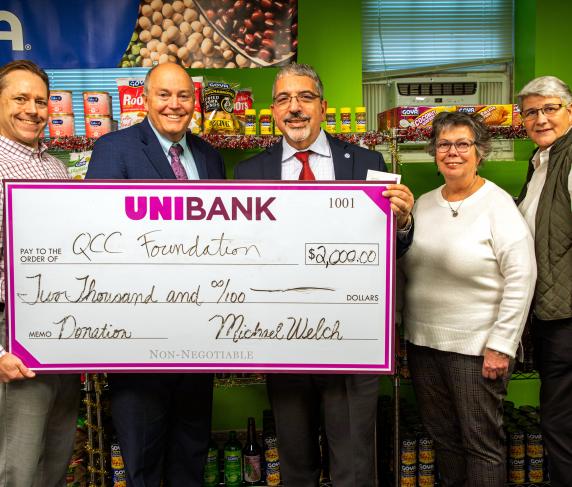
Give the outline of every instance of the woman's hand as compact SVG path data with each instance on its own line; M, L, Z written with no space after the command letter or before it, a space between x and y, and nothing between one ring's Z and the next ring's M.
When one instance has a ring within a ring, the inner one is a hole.
M503 353L487 348L485 350L482 371L483 377L493 380L499 379L505 377L508 373L510 361L510 357Z

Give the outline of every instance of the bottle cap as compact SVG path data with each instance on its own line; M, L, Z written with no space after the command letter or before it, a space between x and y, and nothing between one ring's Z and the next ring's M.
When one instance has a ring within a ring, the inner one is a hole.
M361 107L356 107L355 110L356 113L365 113L366 111L366 107L360 106Z
M327 108L326 113L335 114L337 110L336 108Z

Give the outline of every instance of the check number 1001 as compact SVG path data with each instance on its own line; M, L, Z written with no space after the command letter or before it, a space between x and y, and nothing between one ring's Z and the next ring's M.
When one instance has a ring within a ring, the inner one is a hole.
M329 197L329 208L334 209L354 209L354 197Z
M379 246L375 243L370 244L364 243L305 243L305 265L322 265L326 267L337 265L379 265Z

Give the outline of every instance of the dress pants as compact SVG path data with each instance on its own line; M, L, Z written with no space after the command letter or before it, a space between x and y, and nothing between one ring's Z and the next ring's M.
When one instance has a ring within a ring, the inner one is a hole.
M572 319L548 321L543 321L533 317L533 329L535 356L539 370L541 382L540 399L541 429L549 460L548 468L552 487L570 487L572 483Z
M74 445L80 396L80 381L78 374L39 374L33 379L17 381L6 384L0 384L0 487L65 487L67 469ZM5 331L4 316L0 312L0 343L5 344L4 335Z
M504 487L506 482L506 461L505 438L503 427L503 400L506 395L508 378L493 380L482 377L483 357L442 351L407 343L408 360L412 379L422 421L427 431L434 440L437 462L441 476L441 487Z
M267 379L268 392L275 418L280 458L281 475L285 487L315 487L319 485L320 469L320 457L318 433L321 412L329 447L330 461L330 473L334 487L372 487L377 485L375 469L375 424L379 385L378 375L290 374L268 374Z
M201 487L211 429L213 374L173 373L157 374L109 374L112 415L126 469L128 487L159 487L163 478L163 487Z

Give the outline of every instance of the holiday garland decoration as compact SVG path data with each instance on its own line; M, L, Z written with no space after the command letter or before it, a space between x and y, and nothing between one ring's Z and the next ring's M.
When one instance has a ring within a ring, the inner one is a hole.
M395 133L389 132L378 132L331 134L336 138L348 143L370 147L394 141L398 143L409 142L424 142L428 140L431 134L431 127L421 128L410 127L405 129L395 129ZM247 135L228 135L208 134L201 137L217 149L250 150L267 148L278 142L281 137L268 135L261 136ZM79 152L92 150L96 139L92 139L84 136L73 136L44 140L49 150L58 150L72 152ZM504 127L489 127L492 138L507 139L523 139L527 137L523 125Z

